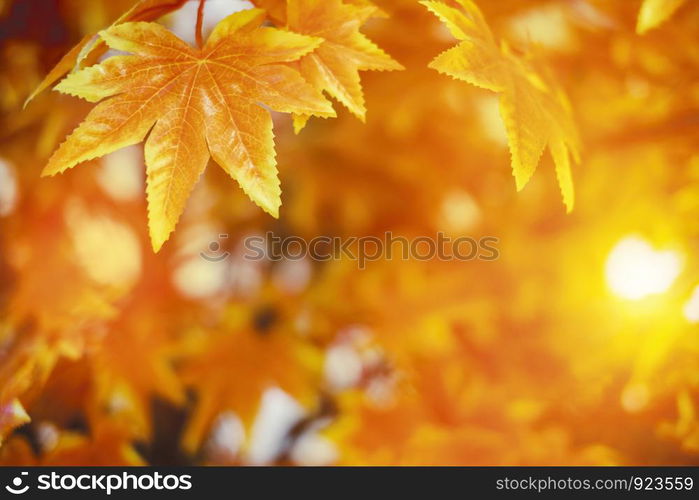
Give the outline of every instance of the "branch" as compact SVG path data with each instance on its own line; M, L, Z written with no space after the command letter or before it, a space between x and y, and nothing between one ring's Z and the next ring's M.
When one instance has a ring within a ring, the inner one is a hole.
M197 17L195 33L197 46L201 48L203 45L202 27L203 23L204 5L207 0L199 0L199 4L197 12Z

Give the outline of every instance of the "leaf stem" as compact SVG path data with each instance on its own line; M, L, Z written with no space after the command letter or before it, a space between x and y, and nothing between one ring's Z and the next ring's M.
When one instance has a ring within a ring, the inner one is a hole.
M197 46L201 48L203 45L202 27L203 23L204 5L207 0L199 0L199 4L197 12L197 16L195 33Z

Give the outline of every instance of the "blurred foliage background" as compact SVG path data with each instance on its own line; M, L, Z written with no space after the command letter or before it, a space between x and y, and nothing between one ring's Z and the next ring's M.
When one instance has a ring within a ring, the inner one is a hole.
M477 2L493 32L521 54L532 54L548 67L568 96L582 142L582 162L573 168L576 208L566 215L548 154L529 184L517 193L495 94L436 73L427 63L456 42L436 17L413 0L376 0L385 16L369 21L363 31L407 70L361 74L369 113L365 124L337 105L338 119L315 119L297 136L287 115L274 118L283 205L278 221L258 210L220 169L209 169L199 183L173 238L155 255L148 242L142 145L132 146L57 177L39 178L50 154L91 108L87 102L47 91L23 110L23 103L55 63L82 38L106 27L134 4L131 0L0 0L0 464L449 464L454 465L699 464L699 148L699 4L687 1L660 24L636 30L643 1L511 0ZM360 270L352 260L255 262L242 259L242 239L269 231L311 239L316 236L448 235L499 238L500 257L497 261L379 260ZM191 36L198 2L190 2L159 20L186 40ZM205 19L210 26L229 13L252 5L242 0L207 0ZM216 263L200 258L214 241L231 256Z

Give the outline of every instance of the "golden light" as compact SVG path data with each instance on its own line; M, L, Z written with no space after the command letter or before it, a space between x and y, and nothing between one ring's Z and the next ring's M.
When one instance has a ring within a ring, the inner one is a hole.
M99 185L109 196L118 201L129 201L139 199L142 195L145 182L143 168L144 161L141 149L137 146L130 146L105 156L99 169L96 173L96 178Z
M81 266L89 277L99 284L120 287L127 287L137 280L141 272L141 247L138 237L131 227L108 216L90 213L87 208L78 202L69 205L66 211L66 218L71 231L72 240L76 257Z
M629 384L622 392L621 397L621 405L628 413L635 413L644 409L647 405L649 401L649 391L647 386L641 383Z
M689 299L685 304L683 310L684 317L691 323L699 323L699 284L694 289Z
M439 225L453 233L464 233L472 229L481 221L482 217L481 210L474 198L465 190L458 189L448 192L444 197L439 214Z
M622 298L633 300L639 300L652 295L663 293L669 289L679 274L682 266L681 256L675 251L667 250L661 251L655 250L649 242L637 236L627 236L618 242L607 257L605 272L607 283L613 293Z

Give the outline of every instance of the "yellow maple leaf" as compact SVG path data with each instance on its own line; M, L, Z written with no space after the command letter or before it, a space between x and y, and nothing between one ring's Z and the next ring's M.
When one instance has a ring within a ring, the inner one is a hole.
M430 67L452 77L500 94L500 113L506 127L517 189L521 190L530 179L538 164L544 150L547 145L556 166L556 171L564 202L569 212L574 205L574 192L570 166L570 155L579 163L579 142L569 103L565 95L545 71L537 68L528 60L515 54L506 44L498 45L478 7L471 0L456 0L463 9L454 8L440 2L426 1L420 2L442 20L451 32L461 43L441 54L430 63Z
M321 40L260 25L264 18L264 10L252 9L231 15L219 24L201 49L190 47L162 26L154 23L123 23L99 33L111 48L134 54L110 57L102 63L71 74L56 86L56 90L94 102L109 98L97 105L52 156L43 175L54 175L83 162L142 141L150 131L145 147L150 237L155 251L159 250L174 229L191 191L211 157L231 175L254 202L276 218L281 204L275 157L271 115L260 104L277 111L292 113L332 113L332 106L293 69L281 63L297 60L317 47Z
M638 15L636 30L637 34L643 34L652 29L657 27L668 19L684 4L686 0L644 0Z
M77 68L92 55L100 53L103 46L102 40L92 34L88 34L66 54L57 63L25 101L25 106L37 96L70 71ZM116 20L111 26L130 21L143 21L155 19L182 6L187 0L139 0L135 5Z
M360 70L398 70L405 69L359 31L360 27L378 11L374 6L345 4L340 0L289 0L287 7L287 25L290 30L307 35L323 38L323 42L316 50L299 60L299 67L302 74L317 90L324 91L347 107L356 116L364 121L366 113L365 103L359 74ZM293 119L296 132L300 131L308 121L310 114L296 114ZM319 113L315 116L327 117L332 115Z

